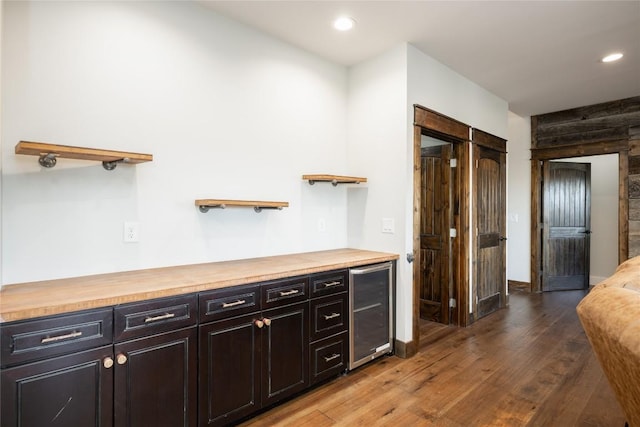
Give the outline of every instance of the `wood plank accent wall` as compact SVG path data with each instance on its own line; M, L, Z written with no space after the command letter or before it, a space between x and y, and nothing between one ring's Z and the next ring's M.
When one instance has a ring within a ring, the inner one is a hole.
M599 142L607 143L617 140L627 140L629 135L628 131L631 124L640 120L640 96L615 101L535 116L532 117L532 148L556 147L570 145L580 145Z
M627 191L628 197L628 231L629 235L628 240L628 256L632 257L640 254L640 125L629 127L629 136L628 165L627 164L628 172Z
M640 96L561 111L531 117L532 186L531 227L531 269L532 291L540 290L539 271L541 251L540 244L540 210L541 162L549 160L592 155L619 154L619 205L618 209L619 237L619 262L640 254Z

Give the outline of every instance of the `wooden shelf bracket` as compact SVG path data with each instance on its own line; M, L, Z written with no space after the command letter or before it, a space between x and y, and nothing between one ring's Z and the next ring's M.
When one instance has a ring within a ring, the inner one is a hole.
M263 209L281 210L285 207L289 206L288 202L253 201L243 200L231 200L209 199L201 199L195 201L195 204L201 213L206 213L211 209L225 209L228 207L252 207L256 213L260 213Z
M115 169L119 163L134 164L151 161L154 157L150 154L146 154L89 148L60 145L45 143L24 141L20 141L15 148L15 153L18 154L39 156L38 162L42 167L49 168L53 168L57 163L57 157L84 160L101 161L104 169L109 171Z
M334 187L340 184L358 184L367 182L367 178L362 177L358 177L320 174L321 175L303 175L302 178L304 180L308 180L309 184L313 185L317 182L330 182Z

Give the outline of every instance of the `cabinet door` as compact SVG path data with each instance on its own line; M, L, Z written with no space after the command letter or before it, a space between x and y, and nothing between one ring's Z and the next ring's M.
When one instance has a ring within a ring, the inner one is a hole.
M113 403L113 387L112 349L110 345L95 349L33 363L3 370L1 374L2 394L1 426L6 427L38 427L52 425L69 427L88 426L112 426Z
M226 425L247 415L260 408L260 339L261 329L253 323L260 318L259 313L201 325L199 326L200 356L199 362L200 382L199 388L200 394L199 422L201 426L212 425Z
M115 368L114 419L116 427L145 426L161 427L195 426L197 421L197 336L196 327L115 344L114 349L116 363Z
M263 406L269 405L306 388L308 384L309 361L308 356L308 301L280 308L264 311L263 316L265 325L262 331L262 402Z

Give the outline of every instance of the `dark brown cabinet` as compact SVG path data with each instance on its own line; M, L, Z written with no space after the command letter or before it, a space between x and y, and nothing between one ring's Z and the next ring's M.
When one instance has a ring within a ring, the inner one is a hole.
M194 294L190 295L117 306L114 311L116 342L114 346L115 363L114 370L114 426L118 427L141 426L192 427L197 425L197 300ZM123 337L129 339L119 342Z
M308 303L304 302L280 308L263 311L265 325L262 330L261 342L262 352L262 406L268 406L306 388L308 384Z
M260 348L261 330L254 325L259 316L255 315L248 315L206 324L199 327L200 350L199 369L200 374L199 397L200 405L199 412L201 425L223 425L246 416L260 408L261 396L260 386L261 354Z
M1 336L1 356L0 393L2 401L1 422L2 427L37 427L45 425L68 426L111 426L113 415L113 387L112 308L30 320L0 326Z
M310 315L310 342L309 347L310 369L310 383L314 384L343 372L347 369L349 360L348 337L349 318L348 305L348 284L347 280L348 274L347 270L342 270L313 275L310 279L311 285Z
M232 424L306 389L310 386L345 371L349 361L348 334L348 293L347 270L339 270L120 305L98 309L0 324L0 390L1 404L0 423L2 427L38 427L46 425L73 427L135 427L139 426L170 427L218 426Z
M118 306L111 308L26 321L2 326L2 371L1 375L2 427L37 427L48 425L75 427L80 426L195 426L197 422L197 296L191 295Z
M226 425L247 416L259 409L270 405L307 388L308 382L308 279L304 277L252 286L208 292L200 294L201 321L208 319L222 319L199 325L200 348L200 425Z
M112 360L112 348L111 345L22 365L2 370L0 384L2 399L1 426L6 427L38 427L50 425L61 426L111 426L113 417L113 369L108 367Z

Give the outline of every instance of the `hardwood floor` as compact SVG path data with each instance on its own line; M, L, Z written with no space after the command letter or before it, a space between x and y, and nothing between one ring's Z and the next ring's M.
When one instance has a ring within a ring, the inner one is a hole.
M624 416L592 351L575 312L575 307L584 294L581 290L539 294L511 292L510 306L478 321L468 328L457 328L426 322L421 324L420 352L409 360L392 356L374 361L256 417L246 422L243 426L346 426L369 425L467 427L472 426L624 426Z

